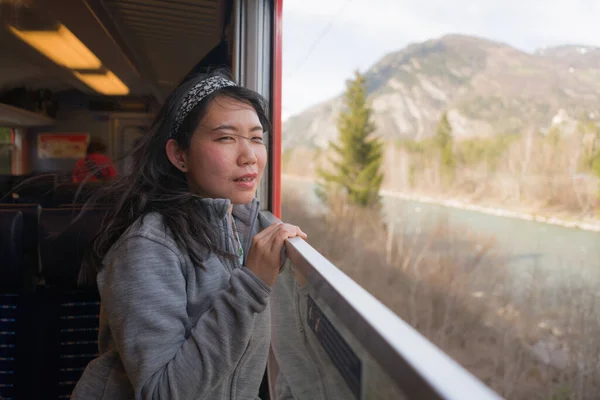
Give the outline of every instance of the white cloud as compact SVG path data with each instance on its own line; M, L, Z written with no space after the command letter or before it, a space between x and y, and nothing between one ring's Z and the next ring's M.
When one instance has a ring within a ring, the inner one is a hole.
M343 89L345 81L355 69L365 70L387 53L399 50L408 44L442 36L449 33L459 33L475 35L506 43L526 51L532 51L539 47L563 44L579 44L600 46L600 25L596 21L600 13L600 0L554 0L550 2L533 0L424 0L284 0L284 111L288 114L294 114L309 106L340 93ZM311 46L329 24L330 28L310 54Z

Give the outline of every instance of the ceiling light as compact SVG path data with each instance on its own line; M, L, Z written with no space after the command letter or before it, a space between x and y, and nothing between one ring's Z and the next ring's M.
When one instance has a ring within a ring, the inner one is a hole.
M111 70L104 73L80 73L74 71L75 76L87 85L100 93L107 95L126 95L129 93L129 89Z
M51 31L22 31L9 25L9 27L12 32L21 39L58 64L59 64L71 69L97 69L101 67L101 61L70 31L65 26L61 24L57 30Z

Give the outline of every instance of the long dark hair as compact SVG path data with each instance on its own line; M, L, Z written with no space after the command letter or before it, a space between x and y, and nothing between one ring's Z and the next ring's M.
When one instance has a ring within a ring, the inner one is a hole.
M219 232L209 223L208 215L196 194L189 192L185 174L173 166L167 157L165 147L170 137L176 114L186 94L194 86L203 80L213 76L219 76L230 79L223 69L204 74L195 74L189 77L173 91L161 108L150 129L141 139L132 152L133 161L130 175L122 176L111 182L91 199L85 207L93 207L98 203L111 204L111 208L105 218L100 232L95 238L85 257L79 278L80 284L95 284L95 277L102 267L102 260L108 251L125 231L130 226L141 217L152 212L160 213L167 228L171 231L177 244L181 250L187 253L195 265L202 266L205 250L229 257L219 246ZM230 86L215 91L200 101L185 118L174 137L181 149L188 150L193 132L207 112L209 104L217 98L223 96L247 103L254 108L265 132L271 131L267 112L268 108L265 100L258 93L239 86Z

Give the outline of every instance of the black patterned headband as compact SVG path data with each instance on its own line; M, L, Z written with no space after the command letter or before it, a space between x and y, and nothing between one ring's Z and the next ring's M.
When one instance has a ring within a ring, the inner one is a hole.
M171 130L170 137L174 137L177 133L182 123L190 112L203 98L217 90L225 87L236 86L235 83L225 78L218 76L214 76L204 80L195 85L185 96L182 103L177 112L174 124Z

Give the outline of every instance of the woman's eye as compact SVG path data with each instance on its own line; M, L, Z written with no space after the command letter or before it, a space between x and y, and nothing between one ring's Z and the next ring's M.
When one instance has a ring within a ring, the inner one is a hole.
M258 143L263 143L263 137L256 136L258 137L253 137L251 140Z
M221 141L227 141L234 140L234 137L230 136L223 136L216 140Z

